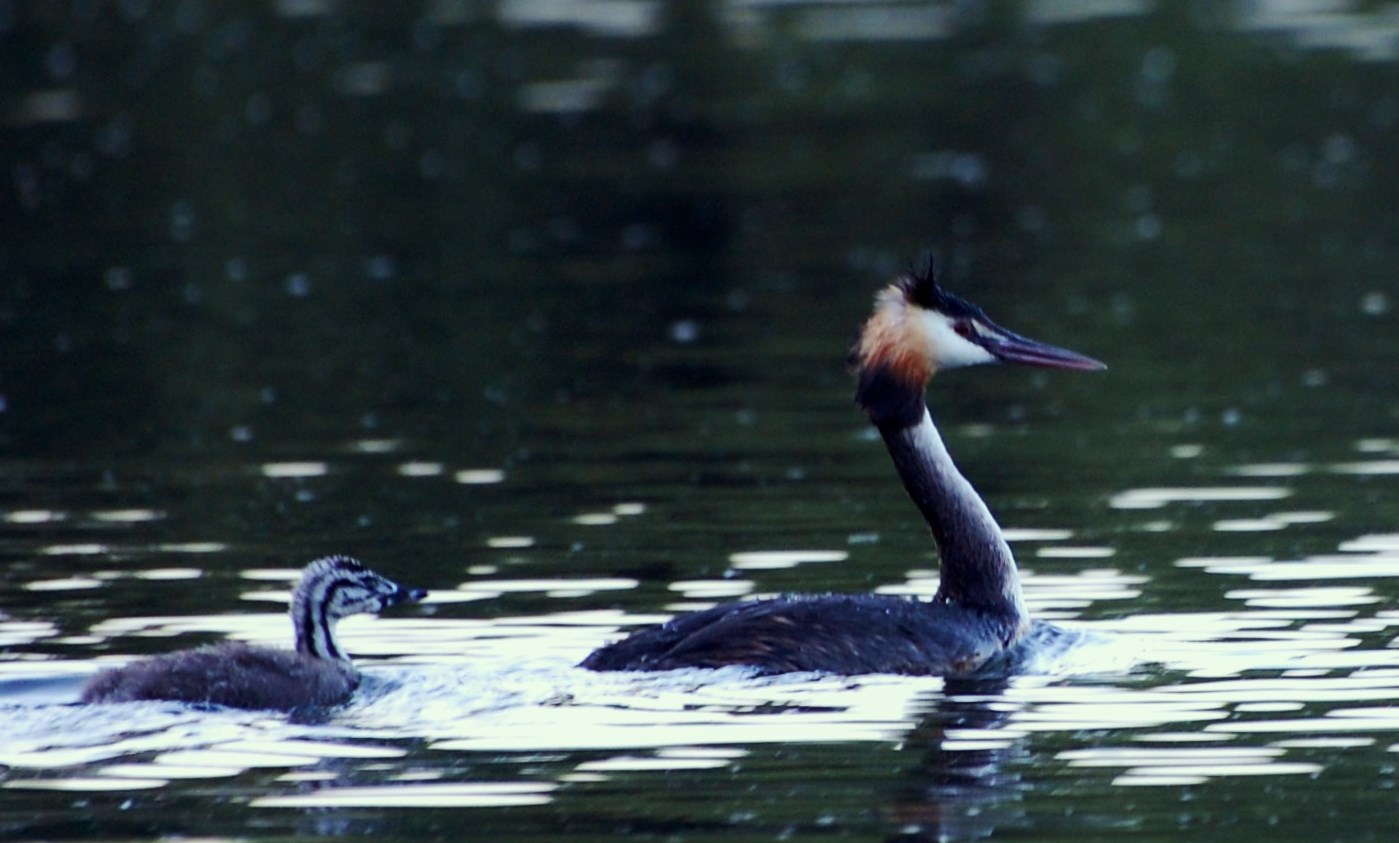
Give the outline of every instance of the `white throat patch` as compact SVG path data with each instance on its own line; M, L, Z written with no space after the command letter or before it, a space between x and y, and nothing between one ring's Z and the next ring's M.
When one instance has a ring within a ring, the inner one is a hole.
M954 326L954 320L943 314L919 308L918 313L928 344L929 355L935 367L939 369L954 368L995 362L996 358L982 347L958 334Z

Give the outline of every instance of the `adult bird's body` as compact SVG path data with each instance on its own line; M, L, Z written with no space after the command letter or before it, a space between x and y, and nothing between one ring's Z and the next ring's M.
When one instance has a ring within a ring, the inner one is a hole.
M290 610L296 642L294 651L227 642L159 656L96 674L86 685L81 696L82 703L160 700L210 704L239 708L287 710L335 705L347 700L359 683L359 675L336 639L335 626L340 619L356 613L377 613L394 604L421 600L427 593L419 589L409 589L372 571L350 557L332 556L309 563L292 595Z
M988 507L953 463L927 409L924 393L931 376L940 369L996 362L1072 370L1102 369L1102 363L1077 353L1024 338L997 326L977 307L941 289L929 268L925 273L904 277L881 292L850 356L858 381L856 400L881 435L907 492L928 524L940 555L940 585L930 601L873 595L792 596L722 605L643 630L592 652L581 665L594 670L663 670L684 667L752 666L763 672L822 671L840 674L887 673L922 675L965 675L1002 667L1013 671L1017 646L1029 639L1042 641L1060 637L1056 627L1032 621L1025 607L1014 557Z

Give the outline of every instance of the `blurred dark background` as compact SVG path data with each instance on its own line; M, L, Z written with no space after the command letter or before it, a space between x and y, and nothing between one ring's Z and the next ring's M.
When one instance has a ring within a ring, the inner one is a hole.
M1305 3L578 2L454 0L386 5L297 0L264 3L131 1L0 3L0 213L5 220L0 252L0 455L167 452L236 446L238 436L317 435L362 425L442 438L453 432L467 452L573 393L651 393L681 374L700 381L724 374L669 365L676 345L769 339L777 347L815 343L829 351L831 385L842 388L841 348L877 282L934 249L953 284L972 291L1008 324L1040 328L1066 319L1094 352L1215 368L1223 358L1289 384L1316 368L1359 393L1379 386L1392 416L1396 386L1376 360L1392 361L1399 107L1394 12L1382 3L1319 19ZM746 324L730 341L723 326L738 312Z

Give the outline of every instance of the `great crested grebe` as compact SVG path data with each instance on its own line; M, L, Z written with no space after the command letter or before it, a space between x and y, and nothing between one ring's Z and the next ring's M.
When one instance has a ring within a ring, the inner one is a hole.
M1019 336L993 323L980 308L942 289L930 263L926 270L905 276L881 291L849 357L858 381L855 399L882 437L906 490L930 527L940 555L940 585L930 601L878 595L798 595L721 605L642 630L590 653L581 666L595 670L665 670L686 667L754 666L764 673L819 671L847 675L873 673L956 676L980 672L1013 671L1019 659L1002 657L1030 636L1037 641L1059 638L1063 631L1044 622L1032 623L1023 601L1019 577L1012 552L986 504L954 464L928 412L924 393L931 376L939 370L995 362L1068 370L1106 369L1098 360Z
M160 700L220 705L237 708L287 710L335 705L347 700L359 683L359 675L336 640L335 623L352 614L377 613L392 605L422 600L425 590L407 588L365 567L361 562L346 556L329 556L309 563L291 597L290 614L295 634L295 650L285 650L228 642L167 654L96 674L84 688L80 700L85 703Z

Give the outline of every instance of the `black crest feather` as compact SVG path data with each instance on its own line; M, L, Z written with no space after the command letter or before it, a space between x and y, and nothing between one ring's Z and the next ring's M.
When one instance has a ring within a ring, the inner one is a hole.
M935 260L929 254L922 268L912 267L907 275L898 282L900 288L909 301L921 307L956 318L967 317L984 318L984 314L979 307L945 290L938 282Z

